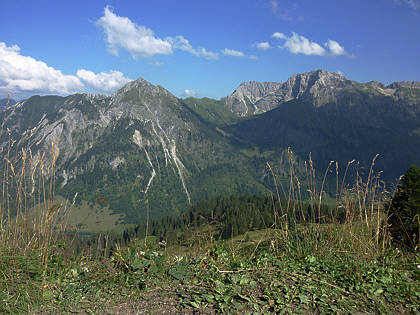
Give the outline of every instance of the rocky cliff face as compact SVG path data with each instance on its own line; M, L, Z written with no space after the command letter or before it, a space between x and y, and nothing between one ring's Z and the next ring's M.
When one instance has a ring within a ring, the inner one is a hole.
M337 73L328 72L323 70L319 70L300 74L296 74L283 83L277 82L245 82L229 96L225 98L226 107L232 112L241 117L250 116L266 112L275 108L286 102L293 100L301 100L312 104L317 107L332 103L344 103L350 105L354 105L363 101L367 94L379 96L388 96L396 100L404 99L413 104L418 104L420 87L420 82L398 82L385 86L382 84L374 81L362 84L354 81L349 80Z
M278 90L282 85L281 83L273 82L260 82L252 81L242 83L231 95L225 98L225 103L230 111L240 116L247 116L264 112L270 110L276 106L277 96L273 93Z

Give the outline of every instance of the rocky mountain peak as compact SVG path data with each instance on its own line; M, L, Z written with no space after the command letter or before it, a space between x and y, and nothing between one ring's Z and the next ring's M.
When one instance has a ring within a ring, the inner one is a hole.
M142 78L138 78L137 80L130 81L118 90L117 90L115 94L121 94L126 93L131 90L137 90L152 89L156 88L154 85Z
M309 72L301 74L295 74L284 83L282 88L287 95L289 99L294 99L302 97L305 93L313 95L314 94L320 94L320 89L330 89L336 87L342 87L346 79L341 75L337 73L329 72L322 70L316 70L318 71Z
M292 75L285 83L277 82L244 82L229 96L225 100L226 107L232 112L241 117L250 116L268 111L280 106L286 102L299 99L316 107L320 107L330 103L353 105L360 104L362 99L369 95L380 95L403 101L414 106L412 108L418 108L420 92L420 82L412 82L406 81L393 83L387 86L377 81L372 81L365 83L360 83L347 79L342 74L320 70L315 71Z
M323 70L317 70L300 74L295 74L283 83L281 82L258 82L252 81L243 83L229 96L225 100L226 106L233 112L240 116L249 116L265 112L274 108L281 104L290 100L301 98L307 99L311 101L315 100L315 105L320 106L335 99L330 91L333 90L343 88L352 83L340 74Z
M170 92L159 85L156 86L146 80L140 77L139 79L129 82L117 91L115 92L114 97L120 99L121 97L128 98L126 97L132 98L136 95L135 99L139 98L137 97L148 99L158 97L159 95L169 97L175 100L175 98Z
M281 83L275 82L267 82L247 81L249 82L244 82L231 94L231 98L228 100L235 99L239 99L246 103L245 98L248 98L250 102L255 102L262 97L277 90L281 85Z

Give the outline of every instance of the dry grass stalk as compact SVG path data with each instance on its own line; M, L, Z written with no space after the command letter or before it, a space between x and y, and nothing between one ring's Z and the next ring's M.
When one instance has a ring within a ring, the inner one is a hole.
M267 166L273 177L278 203L273 202L274 213L278 204L280 205L280 215L275 215L275 226L279 226L284 233L277 233L276 236L283 239L275 240L274 244L287 244L291 233L298 234L305 238L313 238L315 248L328 246L320 243L329 241L321 238L321 234L331 234L331 240L339 240L338 244L330 244L331 246L340 247L340 250L349 251L367 256L376 254L379 250L384 249L389 240L387 230L385 205L388 200L389 193L380 177L382 172L375 174L374 168L378 155L373 158L366 180L364 180L360 170L360 165L353 160L347 163L342 178L340 178L339 166L338 162L330 161L322 177L318 180L311 153L309 156L309 161L304 163L305 169L305 178L299 178L295 169L296 160L290 147L288 151L289 161L289 186L288 195L284 194L286 201L286 209L282 209L281 197L279 192L277 178L268 162ZM332 212L328 213L328 222L322 215L321 209L326 195L325 186L333 164L335 164L335 197L336 211L344 211L344 222L338 221L337 213ZM309 218L304 215L304 198L301 191L302 183L306 183L311 212ZM355 165L355 182L353 186L348 186L348 175L352 165ZM295 215L300 212L300 219ZM294 230L289 229L294 226Z
M73 206L75 201L69 206L55 203L55 170L59 152L55 142L51 143L48 161L45 152L40 156L33 156L30 146L35 129L29 130L23 133L23 139L18 143L12 139L12 131L7 128L8 136L7 150L4 155L4 164L3 162L0 208L0 249L12 256L26 256L32 251L39 251L40 264L47 265L50 254L58 240L66 233L66 222L65 217L69 210Z

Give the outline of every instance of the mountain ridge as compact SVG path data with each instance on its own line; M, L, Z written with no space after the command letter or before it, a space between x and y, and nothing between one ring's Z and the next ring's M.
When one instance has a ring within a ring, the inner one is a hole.
M310 153L322 167L331 160L328 153L343 166L353 158L361 160L361 166L368 167L375 153L386 155L380 169L388 169L392 178L399 176L410 163L417 163L420 155L420 91L416 82L392 83L391 89L377 82L359 83L349 80L338 74L319 70L293 76L284 82L261 83L257 82L244 83L229 97L219 100L190 98L184 99L177 98L161 86L156 86L141 78L128 83L112 95L79 93L68 96L34 96L1 112L0 150L5 156L9 135L17 141L14 149L31 148L34 163L42 158L52 161L51 151L52 143L57 156L57 175L58 193L69 199L76 194L91 205L98 203L97 198L107 200L107 204L114 212L124 214L126 222L144 221L149 208L151 219L178 213L198 201L231 194L267 193L273 189L274 182L266 167L268 161L281 182L287 187L290 166L288 158L289 146L296 152L297 173L304 173L304 162Z
M420 82L412 81L408 81L394 82L386 86L380 82L372 81L365 83L360 83L347 79L340 74L323 70L317 70L315 71L292 75L289 79L284 82L260 82L254 81L244 82L229 96L225 98L226 105L229 110L241 117L245 117L263 113L273 109L285 102L295 99L301 99L312 103L316 106L322 106L330 102L336 102L340 101L340 94L345 93L353 93L356 97L360 90L370 88L372 93L393 97L399 99L405 97L400 90L405 88L414 89L420 89Z

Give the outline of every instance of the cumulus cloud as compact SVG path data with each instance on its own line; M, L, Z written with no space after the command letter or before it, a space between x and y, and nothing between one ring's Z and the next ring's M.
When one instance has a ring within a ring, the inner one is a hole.
M305 37L293 32L291 37L279 32L272 33L273 38L280 40L284 40L284 44L279 47L287 49L294 54L300 54L311 55L326 56L328 55L333 56L337 56L346 54L344 47L340 45L337 41L332 40L328 40L324 45L324 47L317 43L308 39Z
M105 40L108 46L108 50L111 54L118 55L120 47L126 50L131 54L133 58L144 57L149 57L158 54L172 54L172 45L167 41L154 36L154 32L150 29L144 26L138 25L134 23L126 17L121 17L113 13L109 6L106 6L104 10L104 15L96 22L103 30L106 36Z
M233 56L238 57L243 57L245 54L243 52L235 50L225 48L225 49L222 50L222 53L225 55Z
M256 48L260 50L267 50L271 48L272 48L270 44L267 42L259 42L261 43L256 43Z
M61 71L49 66L44 62L40 61L28 56L24 56L20 54L20 49L17 45L7 46L5 42L0 42L0 91L7 92L9 91L16 95L25 96L36 93L46 94L50 93L61 94L68 94L83 89L84 85L77 76L71 75L64 75Z
M258 58L258 57L254 55L250 55L248 58L252 60L257 60Z
M97 90L104 91L113 91L121 87L125 84L132 80L124 76L123 73L118 71L111 70L109 73L103 72L96 74L91 71L83 69L79 69L77 72L77 76L84 81L89 85Z
M273 39L274 38L281 39L287 39L287 36L285 34L278 32L276 32L272 34Z
M196 95L196 91L188 89L186 89L185 88L184 93L187 97L192 97Z
M79 69L76 75L65 75L61 71L47 65L45 62L37 60L29 56L24 56L20 54L20 49L17 45L7 46L4 42L0 42L0 93L4 93L11 92L14 97L23 98L36 94L55 94L64 95L84 91L87 85L99 91L108 92L115 90L131 80L118 71L102 72L96 74L91 71L83 69Z
M313 42L302 36L294 32L293 31L292 36L288 37L282 33L276 32L271 36L277 39L286 40L282 48L287 48L290 52L294 54L317 55L321 56L325 54L325 49L317 43Z
M336 55L336 56L340 55L344 55L345 53L344 47L343 47L337 42L333 40L329 40L324 44L326 48L327 47L332 55Z
M114 55L118 55L121 48L128 51L134 59L141 57L149 57L160 54L172 54L175 49L181 50L197 56L212 60L220 59L217 53L209 51L204 48L194 48L187 39L180 35L173 37L167 37L163 39L156 37L153 31L145 26L139 25L133 22L129 18L119 16L114 13L108 5L104 10L104 15L95 23L103 29L105 36L105 40L109 52Z

